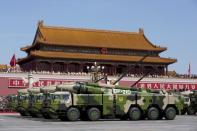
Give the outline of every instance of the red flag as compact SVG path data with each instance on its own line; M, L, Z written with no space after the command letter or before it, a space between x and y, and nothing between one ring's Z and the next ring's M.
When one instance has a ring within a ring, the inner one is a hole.
M10 65L11 67L15 67L16 66L16 62L15 53L12 57L12 59L10 61Z

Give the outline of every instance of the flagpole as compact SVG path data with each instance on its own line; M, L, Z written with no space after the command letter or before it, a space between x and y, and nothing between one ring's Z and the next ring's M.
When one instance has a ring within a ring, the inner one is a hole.
M188 73L188 77L191 78L191 63L189 61Z

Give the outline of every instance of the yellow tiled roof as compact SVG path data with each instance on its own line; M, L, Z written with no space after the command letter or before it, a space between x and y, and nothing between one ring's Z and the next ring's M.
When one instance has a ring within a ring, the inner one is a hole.
M76 53L70 53L60 52L42 51L31 51L30 54L30 56L46 58L54 58L71 59L76 59L89 60L93 60L110 61L128 62L138 62L144 56L132 56L114 55L110 55L98 54L94 54ZM176 59L165 58L157 57L148 57L142 62L149 63L163 63L168 64L176 62ZM20 59L23 60L25 59Z
M20 50L25 51L31 48L31 46L27 46L20 48Z
M116 31L102 30L88 29L74 28L58 27L44 26L43 24L39 24L37 34L40 37L33 43L36 44L40 43L50 45L71 46L88 47L109 48L128 49L142 50L163 51L167 49L164 47L159 47L152 44L145 36L142 30L138 32L124 32ZM34 46L36 45L31 45Z

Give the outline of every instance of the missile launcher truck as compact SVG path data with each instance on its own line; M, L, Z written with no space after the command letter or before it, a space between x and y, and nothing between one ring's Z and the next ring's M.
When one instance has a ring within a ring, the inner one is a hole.
M193 91L187 90L188 91L181 90L177 90L179 91L170 91L173 93L180 94L181 96L184 100L184 107L182 111L181 112L182 115L186 115L184 114L191 115L195 115L197 112L197 91Z
M17 105L17 95L13 94L7 96L8 104L8 108L12 111L16 111Z
M184 109L182 113L182 114L186 114L187 113L189 115L195 115L197 112L197 91L183 91L185 92L181 92L184 96L186 100L184 101L187 101L187 104L185 104Z
M29 95L29 106L28 110L30 115L33 117L42 117L42 113L41 113L43 98L44 97L43 93L40 92L40 88L38 87L32 87L34 88L30 88L28 89Z
M195 115L197 112L197 91L193 91L190 95L189 93L190 104L187 109L187 114L190 115Z
M98 120L101 118L118 118L123 119L138 120L147 118L153 120L161 119L164 117L168 120L173 120L176 116L176 114L179 114L183 107L184 102L179 95L173 95L166 92L153 93L145 91L139 91L117 86L104 84L92 83L81 83L78 82L74 83L69 83L62 85L58 85L56 88L56 92L52 95L51 93L48 101L47 110L53 110L54 113L57 114L60 119L63 120L75 121L79 119L84 120L88 120L93 121ZM51 113L48 111L49 115Z
M115 86L115 84L123 78L130 69L130 68L124 72L112 85L102 84L98 83L101 79L106 79L105 77L97 79L98 78L97 74L99 70L94 70L92 80L95 80L91 83L87 82L83 83L77 82L72 83L68 83L61 85L56 85L56 92L52 93L48 93L49 98L43 106L43 110L49 114L51 114L50 110L55 114L62 120L75 121L79 119L84 120L88 120L93 121L98 120L101 118L118 118L123 119L138 120L147 118L153 120L161 119L164 117L168 120L173 120L176 116L176 114L180 114L181 110L183 110L184 101L180 95L170 94L166 92L162 91L156 93L144 91L144 90L140 91L133 88L138 82L149 73L146 74L131 86L132 88ZM146 57L145 55L139 62L142 62Z
M58 103L57 104L57 99L59 100L61 95L59 94L64 94L64 92L59 93L57 92L56 91L56 85L51 85L53 86L49 86L40 88L40 89L43 94L43 99L41 112L44 118L49 119L53 119L58 118L56 111L55 113L57 105Z
M18 112L23 116L29 116L30 115L28 111L29 103L29 95L27 89L20 89L19 91L18 89L17 102L18 102L16 110Z

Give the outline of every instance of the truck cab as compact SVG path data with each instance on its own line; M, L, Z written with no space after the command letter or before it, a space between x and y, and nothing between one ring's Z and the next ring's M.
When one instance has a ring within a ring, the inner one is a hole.
M17 103L17 95L13 94L8 96L7 95L8 103L8 108L12 110L12 111L16 111L18 101Z
M69 104L71 99L70 100L71 94L69 92L65 92L57 91L58 92L50 93L46 93L44 94L44 98L42 108L42 113L45 118L57 118L58 116L58 114L57 114L62 108L66 108L66 105Z
M43 93L30 93L29 98L29 112L32 117L42 117L41 108L42 110L42 104L44 97Z
M18 94L17 99L18 103L17 108L17 112L18 112L23 116L29 116L28 108L29 102L29 94Z
M197 91L193 91L193 92L189 94L190 104L188 107L187 112L188 115L195 115L197 112Z

